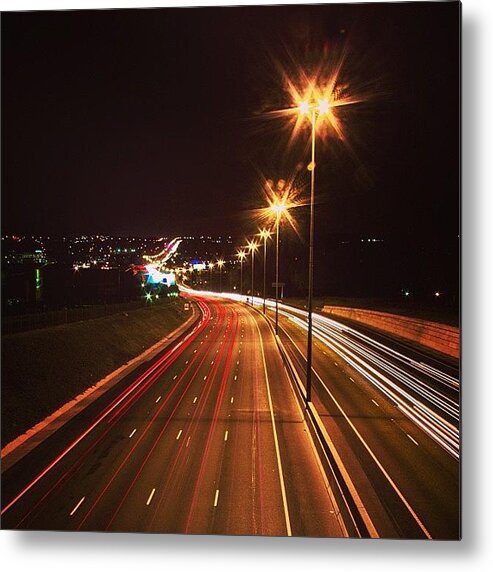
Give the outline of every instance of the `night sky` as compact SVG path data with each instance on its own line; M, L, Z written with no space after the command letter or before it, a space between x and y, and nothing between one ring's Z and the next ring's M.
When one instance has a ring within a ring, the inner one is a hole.
M304 152L310 137L309 128L300 133L294 145L288 145L290 133L284 121L268 119L267 112L289 105L280 70L311 66L325 54L346 52L341 78L364 100L343 113L347 142L333 138L317 144L317 227L320 237L329 231L381 235L404 233L433 237L454 237L459 233L459 178L459 4L455 2L349 5L38 12L2 14L2 233L160 235L183 234L243 234L253 229L249 210L262 205L261 178L286 178L310 158ZM306 214L300 209L301 233L306 234Z

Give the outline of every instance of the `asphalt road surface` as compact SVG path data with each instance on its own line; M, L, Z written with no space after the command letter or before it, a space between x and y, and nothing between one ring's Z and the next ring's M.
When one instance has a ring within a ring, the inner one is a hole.
M359 325L344 323L314 314L313 377L312 396L313 402L375 529L375 536L390 538L456 539L460 537L460 391L458 362L376 332ZM303 311L281 305L279 317L280 337L303 386L306 378L306 317ZM267 314L274 320L274 314L271 304Z
M86 408L2 474L2 528L40 530L128 531L172 533L342 537L347 534L305 424L302 410L296 399L272 332L264 318L244 304L210 297L196 299L202 311L202 319L185 338L147 362Z

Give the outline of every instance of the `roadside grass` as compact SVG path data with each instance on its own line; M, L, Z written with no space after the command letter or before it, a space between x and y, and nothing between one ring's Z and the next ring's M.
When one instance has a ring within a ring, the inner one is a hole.
M364 298L317 297L313 299L313 310L320 311L326 305L366 309L396 314L409 317L432 321L457 327L459 326L459 312L445 306L419 305L415 304L412 300L407 303L404 301ZM307 302L307 298L286 298L282 301L298 308L306 308Z
M1 433L2 447L27 430L104 377L144 351L184 323L190 314L183 310L183 300L164 300L158 304L111 316L10 335L2 337L1 359Z

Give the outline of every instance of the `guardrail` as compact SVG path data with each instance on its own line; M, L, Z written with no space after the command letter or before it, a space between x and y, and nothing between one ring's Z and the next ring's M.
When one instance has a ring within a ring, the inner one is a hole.
M332 306L323 306L322 312L329 315L342 317L368 325L380 330L420 344L458 359L460 355L460 333L459 328L440 323L383 312L356 308Z

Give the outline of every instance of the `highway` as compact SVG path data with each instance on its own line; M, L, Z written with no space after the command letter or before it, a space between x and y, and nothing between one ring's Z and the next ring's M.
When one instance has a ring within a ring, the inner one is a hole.
M127 531L173 533L341 537L348 534L304 421L304 413L296 397L269 325L258 312L244 304L219 298L194 296L201 313L201 320L179 341L139 367L2 473L2 528L36 530Z
M458 363L361 326L354 326L314 313L313 382L313 403L341 461L367 512L376 536L390 538L456 539L460 537L460 393ZM306 312L281 304L279 310L280 339L299 378L301 385L305 385L306 367ZM271 301L268 313L274 320L273 305Z

